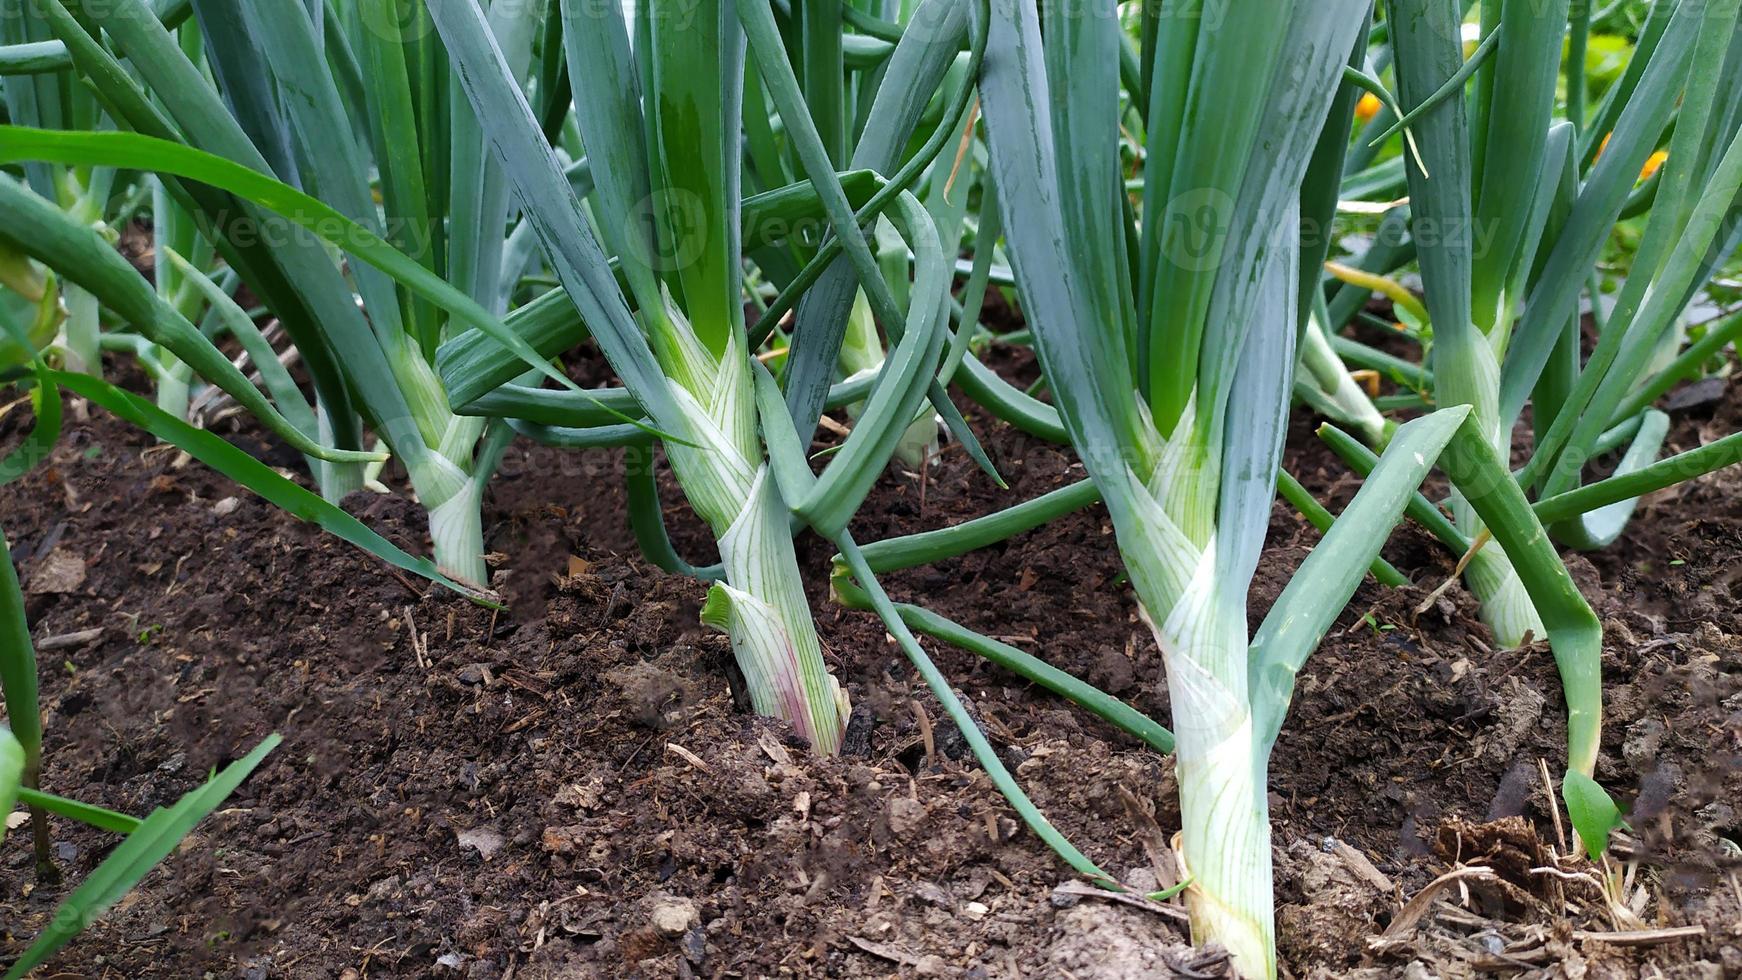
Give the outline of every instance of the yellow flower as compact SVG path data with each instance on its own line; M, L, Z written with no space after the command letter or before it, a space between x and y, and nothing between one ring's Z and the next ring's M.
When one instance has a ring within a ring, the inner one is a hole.
M1666 160L1668 155L1667 151L1659 150L1650 155L1642 168L1639 180L1644 181L1650 179L1662 166Z
M1356 104L1354 111L1356 118L1363 123L1369 122L1379 111L1382 105L1379 99L1373 94L1369 92L1363 94Z
M1638 178L1639 182L1646 181L1656 174L1667 159L1668 155L1667 150L1657 150L1652 153L1644 163ZM1605 134L1600 142L1597 153L1594 159L1600 159L1606 149L1613 132Z

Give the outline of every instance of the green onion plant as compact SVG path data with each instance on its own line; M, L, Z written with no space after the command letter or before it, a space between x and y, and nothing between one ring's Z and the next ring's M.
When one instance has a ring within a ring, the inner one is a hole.
M1295 370L1304 286L1297 228L1314 153L1368 11L1363 3L1298 5L1275 17L1163 17L1150 10L1142 26L1137 85L1120 79L1122 38L1112 3L1035 7L1007 0L996 4L981 89L1010 262L1060 420L1107 506L1142 611L1164 654L1173 709L1183 826L1182 856L1194 880L1186 894L1196 938L1222 942L1248 976L1275 976L1265 769L1291 693L1293 676L1355 588L1429 467L1447 446L1446 467L1499 540L1528 557L1527 586L1576 611L1549 633L1556 646L1594 671L1593 618L1546 542L1536 520L1463 407L1444 410L1396 429L1384 459L1252 636L1246 630L1246 592L1264 541ZM1116 136L1122 121L1137 123L1144 135L1142 196L1127 207Z
M583 212L527 102L505 87L495 54L470 42L471 3L432 4L435 23L513 183L552 270L578 316L566 322L526 323L525 341L547 356L592 336L625 388L589 393L593 401L628 406L658 429L677 481L718 542L720 563L699 567L677 556L662 525L645 430L625 427L573 393L517 385L509 352L486 337L461 337L445 345L438 360L454 401L467 411L515 417L528 434L567 445L631 444L631 519L644 552L660 566L716 579L703 615L729 633L758 710L790 719L821 751L833 751L848 713L844 694L823 667L790 542L795 521L836 539L884 466L936 412L983 468L991 466L935 377L945 356L951 267L939 233L959 238L959 218L940 220L909 190L961 130L984 37L973 44L962 4L927 0L870 49L880 73L855 72L865 108L847 173L836 170L849 126L822 108L861 59L812 49L804 86L786 47L790 36L828 47L807 16L784 18L764 4L638 5L630 18L575 3L560 9L578 132L593 175ZM770 466L769 449L807 440L825 408L858 404L853 430L813 486L790 467L785 483ZM851 308L859 294L890 341L877 370L840 379ZM797 331L783 339L779 321L797 306ZM759 312L753 324L743 314L746 290ZM897 237L866 235L880 221ZM771 302L757 295L758 284L778 291Z
M782 33L793 55L806 106L829 162L836 167L895 173L918 124L934 132L948 107L931 96L936 89L959 89L972 57L963 47L968 34L965 4L920 4L899 23L876 21L864 12L854 17L861 29L877 30L877 35L845 33L845 4L798 5ZM796 423L813 427L822 403L815 401L836 373L847 382L876 376L887 358L871 300L860 284L853 258L842 254L829 264L796 307L791 333L794 349L839 348L837 369L814 377L811 359L797 359L787 385ZM931 163L910 188L934 218L945 253L953 256L967 226L966 206L974 180L974 160L958 163L953 140L920 157ZM766 108L766 88L753 73L748 87L745 132L752 145L745 156L748 172L765 181L804 169L790 137L783 141L769 122L749 115ZM911 252L888 218L879 217L870 228L879 273L896 305L908 306ZM943 420L928 406L899 439L894 459L913 470L936 457ZM773 284L788 285L800 266L785 256L769 256L767 274ZM814 250L789 240L794 259L814 259ZM904 44L862 44L876 38L908 41ZM864 406L852 403L847 410L855 419ZM939 376L947 382L951 369L946 365Z
M1358 262L1369 279L1344 285L1329 300L1347 316L1368 294L1364 288L1412 260L1419 265L1424 319L1432 335L1431 372L1415 371L1411 384L1437 405L1468 404L1494 451L1509 458L1526 407L1533 436L1518 477L1556 541L1572 548L1601 548L1622 533L1641 494L1737 461L1730 438L1658 462L1669 419L1651 404L1729 341L1735 326L1713 331L1685 351L1681 316L1742 240L1739 202L1742 59L1735 3L1656 3L1628 67L1592 112L1584 109L1582 60L1558 72L1563 41L1588 31L1588 4L1501 2L1480 7L1481 47L1467 53L1456 6L1411 1L1385 4L1389 30L1384 41L1415 152L1401 154L1410 200L1390 215L1412 230L1402 248L1376 245ZM1505 548L1486 543L1485 527L1465 499L1452 495L1455 534L1442 535L1454 549L1474 549L1464 573L1496 638L1510 646L1544 634L1543 611L1531 601ZM1612 295L1600 288L1602 250L1625 221L1644 225L1639 245ZM1585 486L1589 466L1609 452L1619 456L1608 478ZM1359 447L1330 429L1324 434L1350 459L1365 466ZM1586 349L1582 305L1597 325L1594 345ZM1361 345L1349 344L1344 352L1362 358ZM1363 431L1370 447L1384 443Z
M792 418L757 397L760 362L744 312L745 204L740 126L763 111L744 108L745 93L766 91L800 152L820 202L851 214L849 200L815 129L784 54L766 89L745 79L770 74L767 48L748 59L738 11L732 3L639 3L630 24L618 10L567 1L560 8L576 122L594 176L589 222L527 103L508 82L499 53L477 42L479 8L469 0L431 3L435 24L553 271L635 405L664 434L664 451L684 492L719 544L720 567L703 611L704 620L728 632L757 711L787 719L819 752L835 752L849 712L846 694L824 665L793 549L790 509L807 503L786 498L769 465L763 440L794 432ZM898 346L867 397L854 433L826 470L809 519L841 531L926 397L943 338L940 315L947 279L935 227L912 195L902 190L888 215L917 255L910 302L904 312L879 277L877 311ZM839 356L839 339L833 349L793 350L784 360L789 375L801 364L821 364L824 396ZM473 359L453 361L448 378L456 394L472 394L462 375L478 373L492 353L482 347ZM615 434L570 425L574 445L613 439ZM855 221L845 251L870 258ZM648 533L656 553L668 548L662 529ZM609 272L612 258L621 272L622 285Z

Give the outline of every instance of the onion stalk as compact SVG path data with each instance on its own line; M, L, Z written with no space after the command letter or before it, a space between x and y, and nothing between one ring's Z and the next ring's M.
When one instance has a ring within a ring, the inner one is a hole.
M1439 405L1467 404L1496 453L1509 455L1515 422L1528 402L1533 410L1537 441L1518 481L1541 500L1574 491L1606 435L1625 425L1632 434L1617 477L1652 463L1667 429L1662 416L1633 395L1676 366L1679 314L1738 241L1738 228L1723 218L1737 196L1742 156L1734 114L1721 108L1742 95L1742 80L1727 66L1739 4L1658 4L1667 19L1636 51L1625 81L1612 90L1598 121L1610 134L1596 141L1577 111L1568 122L1554 121L1561 45L1569 22L1568 3L1505 2L1483 12L1505 36L1493 58L1479 70L1474 98L1434 98L1471 73L1458 39L1457 8L1419 0L1393 0L1387 5L1401 102L1410 107L1420 155L1406 160L1415 248L1434 337L1432 395ZM1643 238L1590 359L1581 358L1578 301L1605 241L1653 160L1662 163ZM1532 603L1505 548L1488 546L1473 555L1464 574L1498 640L1510 646L1544 634L1543 612ZM1600 547L1621 534L1634 506L1624 501L1550 525L1556 539L1575 548ZM1455 493L1450 505L1460 532L1475 540L1484 526L1467 501ZM1655 156L1666 121L1676 118L1667 158Z
M431 4L440 33L576 317L518 323L516 332L543 354L555 353L591 335L625 385L598 398L623 399L659 433L679 484L720 545L720 565L686 561L671 549L642 449L630 476L632 524L648 558L665 567L715 579L703 615L728 632L757 708L786 718L821 751L833 751L848 712L843 692L824 668L789 540L794 519L835 538L928 400L983 466L990 466L934 377L946 337L949 270L936 223L907 188L957 129L971 89L964 83L951 94L952 108L917 156L895 167L929 99L968 38L966 11L946 0L919 4L899 44L877 55L888 62L853 163L889 167L887 179L858 169L842 175L807 101L829 91L826 74L812 73L807 94L783 48L739 27L744 18L764 29L757 4L710 3L678 13L658 3L639 5L632 20L576 2L561 9L579 133L591 152L590 225L583 222L571 189L493 53L471 40L478 12L469 0ZM465 411L537 420L528 433L560 445L643 444L647 434L624 429L572 394L516 385L504 348L460 338L446 344L439 360L450 391ZM780 362L787 388L779 399L761 397L755 347L768 332L743 321L741 257L747 251L782 294L762 316L768 329L794 302L811 303L823 292L851 303L858 287L891 342L877 375L834 385L848 308L827 328L802 327ZM807 436L824 406L863 402L851 434L806 495L768 476L767 442ZM886 276L858 232L883 213L911 261L911 278ZM785 150L766 143L772 112L785 125ZM798 234L820 218L834 233L819 244ZM786 188L792 158L806 180ZM780 221L770 209L792 207Z
M1298 189L1362 17L1361 3L1295 9L1232 44L1209 19L1184 18L1145 25L1154 80L1145 108L1148 148L1141 224L1131 228L1120 219L1121 170L1114 150L1120 115L1119 30L1111 2L1084 14L1002 0L992 5L990 46L981 86L994 177L1000 189L1008 254L1059 416L1108 508L1139 605L1163 652L1173 708L1183 825L1182 856L1194 879L1186 893L1196 940L1226 945L1243 974L1276 975L1265 770L1296 669L1367 569L1413 487L1464 420L1464 410L1437 414L1398 431L1383 473L1370 482L1295 583L1314 582L1312 604L1292 585L1254 640L1246 634L1246 591L1264 539L1289 404L1297 338L1298 244L1268 233L1298 221Z
M472 0L442 0L429 7L463 90L560 283L641 411L668 437L665 450L680 484L719 544L724 576L711 587L702 618L728 634L757 711L787 720L819 753L835 753L850 709L844 691L827 670L798 572L786 510L768 470L758 424L786 424L758 418L742 305L740 168L736 137L743 77L743 42L732 9L716 3L677 16L656 2L637 9L634 48L621 10L564 2L559 12L580 133L592 153L594 227L583 221L580 206L502 54L478 31L485 15ZM624 276L621 287L607 266L607 248Z

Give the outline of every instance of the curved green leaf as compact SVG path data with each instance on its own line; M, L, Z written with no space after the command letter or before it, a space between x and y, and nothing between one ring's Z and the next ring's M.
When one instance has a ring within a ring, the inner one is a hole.
M895 609L910 628L966 650L1070 700L1164 754L1172 753L1174 745L1173 736L1165 727L1117 698L1013 646L980 634L923 607L905 603L896 603ZM870 610L874 608L869 595L851 580L843 561L837 558L837 571L830 584L836 599L848 608Z
M205 785L185 795L171 807L154 811L60 904L45 930L6 973L7 980L23 977L46 960L122 898L162 860L172 852L196 825L226 800L282 739L273 733L245 757L231 764Z
M290 445L304 454L337 462L368 462L384 458L378 453L337 450L320 445L284 418L229 360L170 304L160 297L138 273L96 230L78 222L7 175L0 174L0 241L33 256L99 298L102 303L128 319L136 330L174 353L207 380L227 392ZM0 126L0 160L54 159L53 154L9 157L6 151L28 140L27 132L74 139L101 136L147 139L120 133L55 133ZM84 159L64 162L96 163Z
M1571 822L1586 853L1595 858L1606 852L1611 831L1626 826L1619 807L1594 779L1582 772L1570 771L1565 774L1562 789Z
M197 149L139 134L115 132L75 133L0 127L0 162L47 160L64 164L101 165L171 174L215 186L278 213L301 227L388 274L408 288L488 334L543 375L572 390L581 390L522 339L476 302L356 222L320 200L251 169Z
M49 379L185 452L300 520L312 523L391 564L450 589L476 602L500 609L481 594L458 583L439 572L432 561L411 556L345 511L284 477L270 467L211 432L197 429L141 398L90 376L51 370Z
M20 787L17 796L17 802L40 810L57 814L111 832L129 834L138 829L142 822L132 816L26 787Z
M1260 626L1248 648L1254 722L1263 746L1274 744L1294 690L1294 678L1349 601L1403 513L1404 508L1441 453L1471 413L1468 407L1459 405L1410 422L1397 429L1390 446L1354 498L1289 581Z
M25 750L9 728L0 727L0 842L4 841L8 829L3 819L10 817L18 801L26 762Z

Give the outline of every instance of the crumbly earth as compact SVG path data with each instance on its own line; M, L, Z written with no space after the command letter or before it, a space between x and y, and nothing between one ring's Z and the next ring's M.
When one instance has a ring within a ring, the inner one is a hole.
M96 413L69 428L51 462L0 492L0 516L22 572L40 655L49 790L138 814L172 800L276 730L285 743L160 869L42 970L41 977L1077 977L1227 976L1225 958L1189 948L1176 916L1055 890L1074 875L1017 821L877 620L813 595L828 660L858 705L857 736L841 759L814 758L782 728L735 705L729 647L696 623L702 588L642 563L623 524L619 457L516 447L488 496L486 527L508 613L496 614L397 573ZM1545 645L1497 651L1460 586L1423 605L1452 562L1418 531L1401 529L1386 552L1421 588L1362 588L1303 675L1271 771L1282 965L1291 977L1718 977L1742 975L1742 885L1737 884L1742 792L1742 474L1724 473L1647 501L1622 542L1569 564L1604 619L1607 720L1599 780L1632 809L1607 893L1591 865L1566 859L1542 774L1559 771L1564 733L1555 665ZM888 577L890 591L1033 651L1166 721L1168 707L1159 655L1122 582L1106 514L1096 507L983 552ZM1092 860L1140 888L1169 879L1178 801L1168 761L1063 701L962 652L926 643L1038 805ZM946 525L1081 478L1069 454L992 423L967 406L1012 490L999 492L957 451L926 473L886 479L855 525L861 541ZM0 852L0 951L14 957L115 840L59 820L52 825L63 885L38 885L21 832ZM1279 504L1251 603L1255 625L1317 535ZM1354 486L1299 420L1289 467L1338 507ZM399 497L356 495L346 506L407 549L426 547L416 509ZM1671 440L1680 449L1742 425L1736 409L1705 404L1680 415ZM667 481L668 510L679 549L699 562L708 544ZM287 471L296 457L223 422L218 431ZM807 538L800 557L821 584L829 551ZM0 417L0 446L17 441L24 411Z

